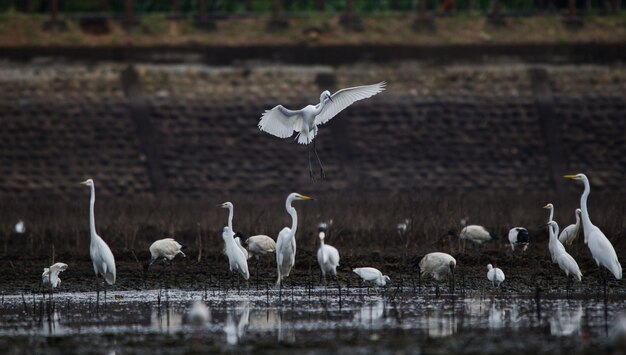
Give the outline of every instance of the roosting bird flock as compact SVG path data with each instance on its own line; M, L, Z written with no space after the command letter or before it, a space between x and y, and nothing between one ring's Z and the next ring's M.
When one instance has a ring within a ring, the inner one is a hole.
M298 214L292 204L297 201L309 201L311 197L294 192L288 195L285 201L285 208L291 219L291 226L284 227L277 235L276 240L266 235L253 235L242 242L243 236L233 228L234 206L230 201L217 205L228 210L228 220L222 231L223 251L228 260L229 270L246 280L250 278L248 259L252 257L258 258L274 253L276 262L276 285L280 285L290 274L296 261L298 225ZM551 211L547 224L550 236L548 247L552 259L566 275L568 295L570 290L570 278L581 281L582 274L575 260L567 251L564 245L570 246L582 233L594 260L600 269L600 277L606 290L606 270L610 271L617 280L622 279L622 269L613 246L599 228L592 224L587 207L587 200L590 193L589 179L583 174L563 176L568 179L581 180L585 188L580 200L580 208L575 211L576 223L565 227L559 236L559 226L554 220L554 207L551 203L543 207ZM318 133L318 126L327 122L354 102L376 95L385 89L385 81L377 84L343 89L331 95L328 91L322 92L318 105L309 105L299 110L291 110L279 105L263 114L258 125L261 130L281 138L287 138L298 132L296 138L300 144L313 144L313 150L320 166L321 178L327 177L315 147L315 139ZM95 197L95 183L91 178L81 183L91 188L89 219L91 240L89 249L99 293L98 277L102 277L110 286L116 283L115 258L108 245L96 232L94 211ZM430 277L438 281L446 279L450 280L450 288L454 291L454 277L457 266L457 260L447 253L433 252L424 256L419 263L419 277ZM337 278L340 255L338 249L325 243L326 231L332 224L331 220L318 224L320 245L316 256L325 285L327 275ZM144 264L145 274L154 262L160 259L170 261L180 254L185 258L184 246L172 238L165 238L154 242L149 248L150 258ZM464 247L467 240L480 245L498 237L481 225L466 225L463 219L463 227L458 236ZM382 287L392 280L374 267L359 267L352 270L363 282ZM523 227L514 227L509 231L508 238L513 253L517 248L524 252L530 243L528 230ZM42 284L53 289L60 284L59 274L67 268L67 264L57 263L43 270ZM496 289L506 280L503 270L488 263L487 281ZM404 235L412 222L407 219L397 225L398 234ZM314 180L311 162L310 145L308 151L310 179ZM26 230L21 220L15 227L17 234ZM259 271L256 265L257 281Z

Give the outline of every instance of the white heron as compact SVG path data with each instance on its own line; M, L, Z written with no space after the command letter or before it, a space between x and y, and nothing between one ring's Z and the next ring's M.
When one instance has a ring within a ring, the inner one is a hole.
M493 264L488 264L487 267L488 270L487 275L487 279L491 282L493 287L495 288L499 287L501 283L505 281L505 275L502 269L496 267L495 269L492 265Z
M14 229L15 233L19 234L23 234L27 231L26 230L25 224L23 220L20 220L15 224Z
M528 248L529 242L529 234L527 229L522 227L515 227L509 230L508 238L513 252L515 250L515 246L518 245L522 248L522 251L524 251Z
M438 281L447 278L451 278L451 289L453 293L456 259L447 253L437 252L433 252L424 256L419 263L420 277L425 277L429 276ZM437 283L437 293L439 293L439 286Z
M574 258L566 251L564 246L561 251L557 254L555 258L557 263L561 269L565 272L567 280L566 288L566 292L569 296L570 284L570 275L575 279L580 282L582 277L582 274L578 265ZM562 246L561 242L557 238L559 230L558 224L554 221L551 221L548 223L549 227L549 233L550 241L556 244L557 243Z
M565 245L571 245L574 240L578 238L578 237L582 232L581 216L582 212L580 208L575 210L576 224L571 224L564 228L561 232L558 238L561 243Z
M582 181L584 185L584 191L580 199L580 203L584 240L592 254L593 257L599 267L603 266L611 272L618 281L622 278L622 269L615 251L611 243L600 229L591 222L587 206L587 200L590 193L590 184L586 175L581 173L574 175L564 175L565 178ZM600 273L605 285L606 292L606 278Z
M211 319L211 315L209 309L204 302L200 300L196 300L190 309L187 314L187 320L191 323L198 326L207 324Z
M356 268L352 271L361 278L363 282L371 283L375 285L375 286L379 286L384 287L387 283L391 281L389 276L381 274L383 273L376 268L370 267L363 267L359 268Z
M42 275L42 285L48 287L53 288L57 288L61 284L61 280L59 274L67 269L68 265L64 263L56 263L48 268L44 268Z
M556 257L561 253L565 252L565 247L557 240L559 239L554 239L550 238L548 246L553 263L557 263ZM553 219L554 210L554 206L550 203L548 203L542 208L550 210L550 216L548 221L548 225L553 222L556 224L557 234L558 236L558 225Z
M247 262L247 258L241 250L239 246L236 242L234 238L234 234L230 227L226 226L223 230L222 237L224 241L226 254L228 258L229 264L229 268L231 272L237 272L243 276L245 280L249 280L249 272Z
M100 236L96 233L94 208L95 206L95 184L92 179L88 179L80 183L90 187L91 191L90 206L90 233L91 237L90 248L90 255L92 260L94 271L96 275L97 291L99 297L99 283L97 279L98 275L102 276L109 285L113 285L116 280L116 268L114 256L109 247ZM106 298L106 287L105 289L105 300Z
M280 138L287 138L292 136L294 132L298 132L296 138L299 144L309 144L313 141L313 149L320 166L321 173L321 177L325 179L325 173L320 159L315 147L315 138L318 132L318 126L327 122L343 110L355 102L375 95L385 90L386 82L381 82L376 84L342 89L332 94L328 91L321 92L319 105L308 105L299 110L291 110L287 109L281 105L277 105L273 109L265 111L260 120L258 126L261 130ZM314 179L311 163L310 145L308 155L310 178Z
M234 207L231 202L225 202L216 206L221 208L225 208L229 210L228 222L228 226L234 233L233 223ZM243 236L239 233L235 233L234 236L235 242L244 255L247 261L249 257L248 252L243 246L240 237ZM226 243L224 246L224 254L226 254Z
M325 232L319 232L318 236L320 240L320 247L317 252L317 260L320 267L323 278L326 284L326 273L331 273L336 279L337 275L337 271L336 270L339 265L340 259L339 252L335 247L325 244L324 240L325 238Z
M291 270L295 263L296 247L296 242L295 235L297 231L298 219L296 209L292 206L292 202L298 200L311 200L311 197L294 192L288 195L285 204L286 210L292 219L292 228L286 227L281 230L278 235L276 245L277 279L276 284L280 286L282 279L289 276Z
M402 222L397 224L396 228L398 232L400 235L404 235L406 232L410 224L410 219L406 219Z
M146 273L151 265L157 260L161 258L164 261L170 261L174 259L179 253L184 257L186 257L185 253L181 250L185 248L185 246L179 243L173 238L166 238L159 240L155 241L149 248L151 256L144 264L144 270Z

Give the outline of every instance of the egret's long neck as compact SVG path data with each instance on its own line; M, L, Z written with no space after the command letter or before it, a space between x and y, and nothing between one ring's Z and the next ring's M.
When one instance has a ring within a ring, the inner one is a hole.
M228 226L234 234L233 223L232 225L233 220L234 210L233 206L228 205L229 214L228 221Z
M550 239L554 241L556 241L557 236L559 233L559 229L558 225L550 225Z
M321 100L319 104L315 106L315 108L314 115L316 116L321 113L321 112L329 100L326 98L325 98Z
M295 208L291 206L291 201L288 199L286 203L286 209L292 218L291 237L295 236L296 231L298 222L297 213Z
M90 230L91 238L92 242L94 240L96 235L95 218L94 208L95 206L95 186L91 184L91 188L90 209Z
M549 221L547 222L549 222L553 221L554 213L554 207L550 208Z
M585 228L589 226L592 226L592 223L590 219L587 207L587 203L588 197L590 193L590 185L587 179L583 179L584 185L584 191L582 195L581 196L580 202L580 206L582 213L582 217L583 225Z

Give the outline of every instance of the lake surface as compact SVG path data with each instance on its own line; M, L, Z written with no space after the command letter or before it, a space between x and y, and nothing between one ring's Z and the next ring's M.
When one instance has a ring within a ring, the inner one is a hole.
M127 353L148 351L170 353L203 352L254 352L259 351L325 353L332 351L343 353L421 353L425 352L490 353L520 352L557 353L581 353L611 350L611 336L613 325L626 311L626 302L617 295L606 303L592 299L541 299L539 303L532 297L486 292L463 297L427 295L393 289L383 293L363 288L343 289L340 298L337 289L318 287L313 289L297 288L254 290L210 290L204 291L160 290L108 292L106 302L96 303L96 293L57 293L51 302L40 295L3 295L0 319L0 345L10 353L20 353L33 350L54 353ZM187 314L195 300L203 300L210 310L210 320L200 325L189 322Z

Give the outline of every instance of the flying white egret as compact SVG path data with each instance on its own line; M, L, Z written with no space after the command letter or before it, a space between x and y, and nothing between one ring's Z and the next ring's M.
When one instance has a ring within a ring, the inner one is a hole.
M447 277L451 278L451 288L453 293L456 259L447 253L437 252L433 252L424 256L419 263L420 275L422 277L430 276L438 281ZM439 293L439 286L437 283L437 293Z
M20 234L24 234L26 230L25 224L23 220L19 220L15 225L14 227L15 233Z
M584 185L584 193L581 195L580 204L584 239L598 267L603 266L613 274L618 281L622 278L622 268L620 264L615 251L611 243L600 229L591 222L587 206L587 200L590 193L590 184L586 175L581 173L574 175L564 175L565 178L582 181ZM604 281L606 292L606 277L600 275Z
M486 266L488 270L487 275L487 279L491 282L493 287L495 288L499 287L501 283L505 280L505 276L503 271L499 268L494 268L491 263Z
M270 254L276 252L276 243L273 239L268 236L264 235L256 235L247 238L244 243L247 247L249 258L254 256L256 260L256 266L255 266L257 278L257 285L258 283L258 264L260 256ZM243 240L244 236L238 233Z
M563 271L565 272L567 280L566 288L566 292L569 296L570 284L570 275L578 281L581 282L582 274L578 265L574 258L566 252L564 246L561 251L556 255L556 262ZM551 221L548 223L549 227L549 235L551 242L561 244L557 237L559 229L558 225L555 221Z
M515 246L518 245L522 248L522 251L524 251L528 248L529 242L529 234L527 229L522 227L515 227L509 230L508 238L513 252L515 250Z
M310 200L313 198L297 193L292 193L288 195L285 204L286 210L292 219L292 228L287 227L283 228L278 235L276 245L276 251L277 273L278 275L276 284L280 286L282 279L288 276L295 262L296 248L296 244L295 233L296 235L298 221L296 209L291 205L294 200Z
M325 179L325 173L320 159L315 147L315 138L318 132L318 126L327 122L343 110L355 102L375 95L385 90L386 82L381 82L377 84L342 89L331 95L329 91L321 92L319 105L309 105L299 110L291 110L287 109L281 105L277 105L273 109L265 111L260 120L258 127L262 130L280 138L287 138L292 136L294 132L298 132L296 138L300 144L309 144L313 141L313 149L321 169L321 177ZM310 178L314 179L311 163L310 145L308 153Z
M91 237L90 248L90 255L92 260L94 271L96 275L97 290L97 294L99 298L99 283L97 279L98 275L102 276L109 285L113 285L116 280L116 269L114 256L109 247L100 236L96 233L94 207L95 207L95 184L92 179L88 179L80 183L90 187L91 191L90 206L90 233ZM106 298L106 286L105 288L105 300Z
M187 257L182 250L186 247L182 245L172 238L166 238L159 240L155 241L149 248L151 256L144 264L144 272L148 273L147 272L149 268L154 262L160 258L164 261L166 260L170 261L180 254L184 257Z
M576 223L568 226L563 229L558 238L561 243L565 245L571 245L572 243L582 232L581 216L582 212L580 208L575 210Z
M556 258L560 253L566 252L564 246L556 239L554 240L550 237L548 246L551 256L553 263L558 263ZM557 223L553 219L553 215L554 207L550 202L542 208L550 210L550 216L547 224L553 223L551 222ZM558 224L556 224L556 233L558 236L558 231L559 229Z
M340 258L338 250L334 247L324 243L325 236L325 232L319 232L318 236L320 240L320 247L317 252L317 260L321 270L324 281L326 284L326 273L331 273L336 279L337 273L336 269L339 265Z
M191 323L198 326L203 325L207 323L211 320L211 315L209 309L204 302L200 300L196 300L187 314L187 320Z
M247 262L247 258L241 250L239 246L235 241L234 234L230 228L231 227L226 226L223 230L222 237L226 246L226 254L228 258L229 262L229 268L231 272L239 272L243 276L245 280L249 280L249 272Z
M376 268L370 267L363 267L359 268L356 268L352 271L361 278L363 282L372 283L376 286L381 286L381 287L385 286L387 282L391 282L389 276L381 274L383 273Z
M61 284L61 280L59 274L67 269L68 265L63 263L56 263L48 268L44 268L42 275L42 285L48 287L55 288Z

